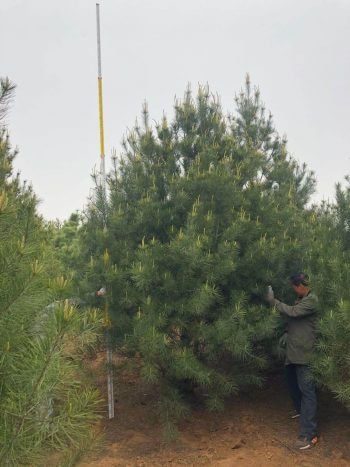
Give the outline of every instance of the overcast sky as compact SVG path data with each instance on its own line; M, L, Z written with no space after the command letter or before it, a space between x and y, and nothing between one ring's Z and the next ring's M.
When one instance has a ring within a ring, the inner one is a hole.
M317 174L318 192L315 199L330 198L334 195L334 184L350 172L350 152L349 141L350 117L350 0L102 0L101 5L102 59L104 94L106 152L109 157L113 147L119 150L123 133L132 126L144 100L148 100L151 117L158 121L164 110L171 115L175 95L182 96L188 81L196 88L198 83L209 83L212 91L219 94L225 111L234 110L233 97L240 89L248 71L253 83L259 86L266 107L272 111L277 130L288 137L290 151L299 161L307 163ZM42 202L39 210L48 218L67 218L72 211L83 208L92 183L90 175L99 158L95 2L87 0L0 0L0 76L9 76L18 86L9 122L12 143L21 149L16 164L24 179L30 180Z

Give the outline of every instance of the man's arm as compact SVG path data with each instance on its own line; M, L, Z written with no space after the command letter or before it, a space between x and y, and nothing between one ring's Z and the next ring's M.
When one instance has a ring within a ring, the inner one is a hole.
M283 303L276 299L274 299L274 304L279 312L293 318L301 317L313 314L316 311L314 302L311 298L309 299L303 300L299 303L293 306L290 306Z

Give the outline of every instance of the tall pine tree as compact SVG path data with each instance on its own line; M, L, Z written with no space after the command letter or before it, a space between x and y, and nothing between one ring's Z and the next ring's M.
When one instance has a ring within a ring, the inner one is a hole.
M90 257L88 277L103 281L107 286L116 338L142 355L144 379L159 388L161 412L166 429L171 430L173 421L187 410L184 390L204 394L208 408L221 408L225 396L238 391L242 386L261 383L263 369L267 367L278 318L264 309L263 297L266 285L271 284L283 294L289 288L286 279L292 270L302 266L306 242L310 237L308 226L311 215L306 206L315 184L313 174L300 165L288 154L285 141L279 137L274 128L271 115L267 115L257 89L252 90L248 77L245 88L236 98L236 114L225 117L218 99L211 95L207 87L200 87L196 98L187 90L183 100L176 102L174 119L170 124L166 117L154 127L150 126L147 105L143 110L141 125L137 124L124 141L124 150L109 177L109 199L105 206L107 229L102 229L101 210L91 203L83 229L86 257Z

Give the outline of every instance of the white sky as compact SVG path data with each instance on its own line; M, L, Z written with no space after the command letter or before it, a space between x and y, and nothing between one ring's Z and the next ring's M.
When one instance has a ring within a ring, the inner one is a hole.
M197 83L209 83L212 91L219 94L225 111L234 110L233 97L241 88L246 72L250 73L252 82L260 87L265 106L272 111L277 131L288 136L290 153L316 171L318 182L316 200L333 197L334 184L350 172L350 150L348 141L350 126L350 0L105 0L101 3L102 57L104 96L106 152L109 156L112 148L119 150L123 132L132 126L144 100L148 100L151 118L160 120L163 110L171 114L175 95L182 96L188 81L196 90ZM86 0L0 0L0 76L9 76L18 86L9 122L12 143L21 149L16 164L24 179L31 180L38 195L42 200L40 210L48 218L66 218L74 210L82 208L92 185L90 174L99 159L95 1Z

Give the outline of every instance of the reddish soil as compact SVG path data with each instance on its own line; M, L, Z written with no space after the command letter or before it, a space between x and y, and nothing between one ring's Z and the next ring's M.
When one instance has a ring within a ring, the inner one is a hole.
M118 370L115 375L115 393L116 397L115 418L110 421L105 419L103 423L106 444L104 449L95 457L80 463L80 467L145 466L200 466L237 467L241 466L254 467L262 466L341 467L350 466L350 414L327 395L321 394L319 399L319 426L321 435L318 445L313 449L301 453L293 450L293 444L298 434L298 420L290 420L291 406L282 375L273 376L268 380L264 389L241 395L228 402L224 413L209 413L202 407L195 408L188 419L180 424L180 437L174 442L170 443L165 441L154 410L155 398L141 381L136 370ZM101 389L105 394L105 377L101 372ZM94 365L95 369L102 367L97 360ZM120 364L121 358L115 363Z

